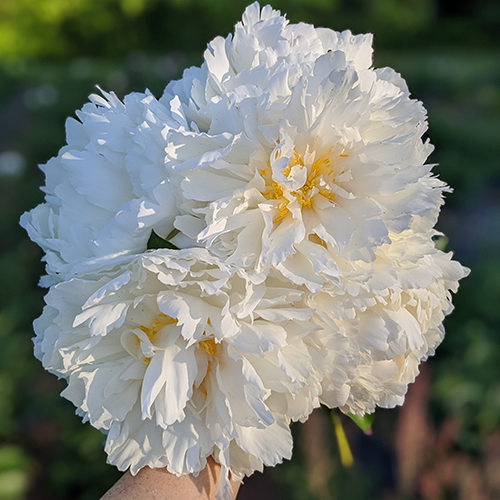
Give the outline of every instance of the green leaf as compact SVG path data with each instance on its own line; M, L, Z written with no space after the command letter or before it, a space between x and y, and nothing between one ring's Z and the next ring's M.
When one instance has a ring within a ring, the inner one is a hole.
M375 415L374 413L370 414L365 414L364 416L360 416L350 413L345 414L352 419L364 433L368 435L372 433L372 428L371 430L372 425Z
M154 230L152 230L151 235L147 243L147 250L165 248L173 250L178 250L180 249L165 239L156 234Z

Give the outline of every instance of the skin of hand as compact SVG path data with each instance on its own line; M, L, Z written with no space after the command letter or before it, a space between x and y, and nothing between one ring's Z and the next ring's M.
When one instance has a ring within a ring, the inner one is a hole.
M196 477L189 475L177 476L168 472L167 469L153 469L146 467L140 470L136 476L133 476L127 471L100 500L209 500L215 500L215 496L220 472L220 465L209 456L206 468ZM230 500L235 500L241 482L231 481L233 492Z

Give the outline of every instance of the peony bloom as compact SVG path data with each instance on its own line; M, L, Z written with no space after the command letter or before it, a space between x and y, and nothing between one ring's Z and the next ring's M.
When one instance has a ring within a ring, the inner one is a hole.
M425 161L433 147L420 139L427 128L426 113L421 103L410 98L405 82L392 69L371 69L371 35L353 35L349 32L338 33L304 24L292 25L277 11L254 3L248 7L232 38L216 38L208 47L202 67L188 69L181 80L170 83L159 102L149 94L128 94L122 104L113 93L95 97L77 114L80 121L67 120L67 145L44 168L46 175L46 202L24 216L21 223L46 252L47 270L52 279L44 283L62 281L80 273L78 265L99 257L145 252L151 230L166 238L177 228L176 247L202 246L225 261L251 270L257 281L273 266L296 284L304 284L314 292L324 284L318 273L335 282L340 273L329 258L329 252L348 260L374 261L377 247L390 242L389 233L397 234L409 228L415 216L422 216L439 207L445 184L433 177Z
M338 266L344 271L340 286L332 283L324 286L321 291L309 295L310 304L316 311L313 321L329 332L334 359L323 382L322 402L331 408L338 407L344 412L361 415L374 412L377 406L387 408L403 404L408 385L416 379L419 364L433 354L444 337L443 319L453 310L450 291L457 292L458 281L470 272L452 259L452 254L437 250L431 238L437 233L428 227L430 222L417 218L410 229L399 234L390 234L391 243L378 247L375 261L368 266L363 262L338 262Z
M409 229L415 216L423 216L439 207L445 184L433 177L425 161L433 147L421 138L427 127L426 112L421 103L411 99L405 81L390 68L371 69L371 35L354 36L348 31L340 33L303 24L289 25L286 19L268 6L261 10L256 2L248 7L233 36L215 39L206 50L204 66L187 71L181 81L171 83L160 100L165 106L177 109L178 126L167 131L167 166L180 175L179 187L183 200L174 226L228 262L263 273L273 266L296 284L304 284L312 291L318 291L323 283L317 273L332 281L339 280L339 271L329 257L330 253L346 260L374 262L378 246L390 243L390 235Z
M236 480L291 456L292 440L289 428L290 421L305 418L318 406L325 366L331 362L322 342L324 334L310 319L314 311L305 305L302 292L274 272L259 285L253 284L244 271L232 269L202 249L180 251L158 250L128 260L120 259L108 263L107 271L57 284L49 290L43 315L35 323L35 353L46 369L69 382L63 394L78 407L78 413L95 427L107 433L106 448L110 462L122 470L130 469L134 475L142 466L165 467L174 474L198 473L206 466L206 457L213 454L225 473L218 492L226 497L229 471Z
M419 363L432 354L444 335L442 320L452 309L450 294L469 271L433 246L434 226L447 186L433 175L426 161L433 147L421 138L428 128L423 104L411 98L404 80L390 68L372 69L371 35L352 35L301 24L293 25L271 7L253 3L246 10L233 35L210 42L202 67L187 69L181 80L170 83L158 101L149 93L127 95L122 102L112 93L94 97L66 126L68 144L46 166L46 201L20 220L32 239L46 251L47 275L41 283L50 287L42 316L35 323L35 353L46 369L69 382L63 394L76 405L78 414L105 433L109 462L134 474L143 466L166 467L174 474L198 474L212 455L223 469L218 500L228 497L230 472L236 480L291 456L290 422L305 419L320 403L360 415L402 403L408 386L417 376ZM172 249L148 249L153 232L174 245Z
M21 225L26 228L32 240L39 244L45 252L46 269L49 276L41 282L46 285L67 279L76 274L78 265L94 259L105 258L119 254L141 253L145 250L152 228L165 235L172 231L174 217L179 213L170 177L164 167L165 121L169 119L167 111L150 93L127 95L123 103L113 94L103 93L104 97L92 94L91 99L77 114L79 121L69 117L66 123L67 145L60 150L59 155L42 167L46 175L45 202L21 217Z

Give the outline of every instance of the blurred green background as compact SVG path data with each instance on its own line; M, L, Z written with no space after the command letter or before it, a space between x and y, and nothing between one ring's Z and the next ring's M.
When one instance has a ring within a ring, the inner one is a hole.
M473 269L455 298L456 311L446 320L447 338L410 389L404 408L377 412L372 436L366 436L346 419L342 420L355 456L355 466L348 470L341 468L332 431L321 411L314 414L305 425L295 425L296 451L292 461L247 479L238 499L384 500L403 499L442 500L491 500L500 498L500 180L500 3L496 0L276 0L272 6L286 12L291 21L375 34L375 67L390 65L405 76L414 97L423 100L429 112L429 136L436 149L431 158L440 177L454 187L440 218L439 229L445 232L458 260ZM230 33L247 3L239 0L0 0L0 500L91 500L99 498L121 474L105 463L104 436L74 415L73 405L58 396L65 384L45 372L32 355L32 320L41 314L44 291L36 286L42 272L41 252L18 225L19 215L42 201L43 177L36 164L45 163L64 143L64 120L84 103L97 84L120 95L149 88L158 97L169 80L180 77L184 67L201 63L205 44L215 36Z

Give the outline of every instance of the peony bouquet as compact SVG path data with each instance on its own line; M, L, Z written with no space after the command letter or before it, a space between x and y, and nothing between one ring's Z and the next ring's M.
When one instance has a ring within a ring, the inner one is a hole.
M43 167L46 177L45 202L23 216L20 223L44 250L47 274L40 283L49 289L43 314L35 323L35 354L45 368L68 382L62 395L74 403L78 414L107 435L105 447L109 462L134 474L143 467L164 467L176 475L200 473L211 455L222 468L218 499L230 496L229 476L237 480L292 456L291 421L304 420L320 404L360 416L403 403L408 384L414 381L420 365L444 338L443 319L452 309L450 293L469 271L434 246L434 227L447 186L433 175L426 160L433 147L421 138L428 128L423 104L411 98L404 80L390 68L372 69L372 37L290 23L274 9L253 3L246 10L233 35L210 42L202 66L187 69L181 79L170 83L159 100L148 92L127 94L122 102L112 92L96 95L66 123L67 145Z

